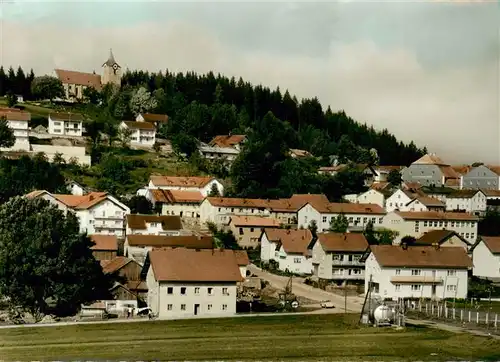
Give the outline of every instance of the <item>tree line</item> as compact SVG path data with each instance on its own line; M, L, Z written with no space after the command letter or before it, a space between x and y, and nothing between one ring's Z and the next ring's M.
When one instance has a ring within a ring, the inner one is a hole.
M32 68L27 74L20 65L15 71L13 67L9 67L7 71L5 70L3 66L0 66L0 97L6 96L10 93L16 95L21 95L25 99L33 99L31 89L31 82L35 79L35 75Z

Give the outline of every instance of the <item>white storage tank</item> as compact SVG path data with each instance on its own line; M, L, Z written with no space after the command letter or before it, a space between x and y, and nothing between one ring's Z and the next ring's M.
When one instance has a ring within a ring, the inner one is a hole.
M376 326L391 324L394 320L394 313L393 309L385 305L381 305L374 309L373 315L375 322Z

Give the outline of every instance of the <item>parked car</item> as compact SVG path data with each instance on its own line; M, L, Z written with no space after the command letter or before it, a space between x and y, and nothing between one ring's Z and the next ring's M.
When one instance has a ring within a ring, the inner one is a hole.
M334 304L330 301L329 300L325 300L320 302L320 306L323 308L329 308L327 309L335 308Z

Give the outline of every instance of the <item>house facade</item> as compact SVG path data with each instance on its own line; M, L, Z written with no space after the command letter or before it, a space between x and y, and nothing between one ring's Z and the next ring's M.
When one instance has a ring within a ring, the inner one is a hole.
M447 195L446 200L446 211L463 211L477 215L481 215L485 213L487 208L487 197L483 191L479 190L471 190L463 189Z
M466 298L468 290L468 270L472 268L472 261L463 248L437 248L433 246L412 246L408 247L393 245L371 245L369 254L365 255L365 293L371 289L372 294L379 295L382 299L415 298L427 298L438 300L449 298Z
M156 249L149 252L150 265L147 272L148 298L148 305L160 319L199 316L228 316L236 314L237 283L241 282L242 278L235 254L224 251L178 249Z
M454 231L441 229L437 229L426 232L419 238L414 242L414 245L426 246L445 247L460 247L467 251L472 247L472 244L456 232Z
M29 123L31 120L31 113L12 108L0 108L0 118L5 117L5 118L10 129L12 129L15 139L15 144L10 148L5 148L2 150L23 151L30 151L29 134Z
M312 248L312 253L313 275L321 279L330 280L343 283L356 281L357 282L364 281L364 263L360 259L366 251L369 245L365 237L362 233L319 233L315 242Z
M445 163L438 157L434 154L426 154L406 168L402 170L402 178L404 182L416 182L423 186L439 186L446 185L459 187L460 179L460 175L449 165Z
M437 211L444 212L446 209L446 204L438 199L426 196L418 196L408 203L404 207L400 208L400 211L409 211L413 212L414 211L418 212L427 211Z
M473 275L483 278L492 279L497 281L500 280L500 237L480 236L478 241L472 250L473 262L474 262Z
M50 113L48 117L48 133L52 135L65 136L72 136L81 137L83 133L83 117L81 114L68 112L61 112L57 113Z
M182 222L180 216L172 216L162 215L164 216L154 215L128 214L126 217L126 235L133 235L137 234L146 235L155 235L178 236L182 234L189 233L183 230Z
M496 166L479 165L479 166L471 168L469 172L465 173L461 178L460 189L479 189L500 190L500 167Z
M217 188L219 195L223 195L224 187L220 181L212 177L195 177L173 176L151 175L147 188L150 190L158 189L165 190L192 191L197 191L201 193L203 197L207 197L213 188Z
M243 146L246 141L246 135L218 135L207 144L200 144L199 151L203 157L209 160L222 160L229 163L233 162L239 154Z
M135 146L146 148L152 148L155 143L156 139L156 129L154 124L148 122L126 121L121 121L119 128L122 130L128 130L130 133L130 145Z
M269 217L249 216L232 216L229 223L228 228L232 232L236 239L239 246L243 248L257 248L260 243L260 237L264 228L279 228L280 224L278 220Z
M344 199L352 203L374 204L378 205L383 208L385 207L385 195L381 192L374 189L370 189L358 195L354 194L344 195Z

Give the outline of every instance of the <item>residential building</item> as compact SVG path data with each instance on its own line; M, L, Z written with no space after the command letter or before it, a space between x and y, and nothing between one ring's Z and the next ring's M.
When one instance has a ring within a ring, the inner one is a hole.
M385 199L386 197L383 192L370 188L370 189L360 194L349 194L344 196L345 200L352 203L375 204L383 208L385 207Z
M29 134L29 123L31 120L31 113L23 111L13 108L0 108L0 118L5 117L8 127L12 129L15 139L15 144L10 148L4 148L1 150L24 151L30 151Z
M438 199L432 197L426 196L417 196L408 203L404 207L400 208L400 211L439 211L444 212L446 208L446 204Z
M240 273L243 279L246 279L247 275L247 269L249 264L250 266L250 261L247 252L244 250L234 250L234 255L235 253L237 263L239 267Z
M309 157L310 157L314 156L309 152L307 150L297 149L290 149L289 152L290 157L297 159Z
M151 201L159 211L160 209L162 215L178 215L182 218L196 219L196 220L200 218L200 207L205 197L198 191L173 190L151 189L149 192Z
M362 233L317 233L317 240L313 241L312 252L313 275L321 279L332 280L338 282L364 281L364 263L361 258L368 248L368 242Z
M67 190L73 195L83 196L84 195L88 193L88 191L86 187L77 182L72 180L68 180L66 183Z
M232 216L228 225L229 230L231 230L237 241L239 246L243 248L257 248L259 245L259 241L263 228L279 228L280 224L278 220L269 217L255 216Z
M319 232L329 231L332 220L342 214L348 219L350 231L362 231L370 221L375 227L382 226L383 218L385 214L385 210L377 204L331 203L314 203L308 203L298 210L298 223L299 227L307 228L313 220L316 222Z
M183 231L183 225L180 216L154 215L128 214L126 217L126 235L133 235L137 234L146 235L157 235L178 236L182 234L190 233L186 231Z
M474 262L473 275L495 281L500 281L500 237L496 236L480 236L478 242L473 246L472 250L473 262Z
M434 154L427 154L414 162L402 171L402 177L404 182L416 182L423 186L446 186L459 188L460 180L460 175L449 165L443 162L439 157Z
M130 133L130 145L135 146L146 148L152 148L155 143L156 131L154 124L148 122L126 121L121 121L119 128L122 130L128 130Z
M144 301L147 299L147 284L142 281L141 278L142 266L132 259L122 256L118 256L111 260L102 260L101 265L104 273L114 276L117 281L118 281L134 294Z
M472 261L465 250L459 247L413 246L399 245L372 245L368 254L363 257L365 264L365 293L371 289L372 293L384 299L415 298L429 298L437 300L449 298L466 298L468 290L468 270L472 268Z
M174 176L151 175L147 188L150 190L156 189L169 190L192 191L198 191L206 198L215 186L217 188L219 195L223 195L224 188L221 182L212 177L196 177Z
M473 167L466 173L462 175L460 185L460 189L479 189L500 190L500 166L496 166L480 164L479 166Z
M214 249L214 241L212 236L197 236L193 235L187 236L176 236L154 235L127 235L124 245L124 255L133 259L143 266L147 253L154 248L176 248L178 247L194 249Z
M52 194L43 190L38 190L26 195L26 197L35 198L42 197L65 211L71 210L75 213L79 220L80 226L80 232L85 232L88 234L112 234L121 237L125 237L125 215L130 213L130 209L114 197L104 192L92 192L82 196L66 194Z
M426 232L411 245L429 246L450 247L461 247L468 251L472 244L456 232L451 230L439 229Z
M175 249L154 249L149 254L150 265L147 272L148 298L148 305L159 318L178 318L196 316L228 316L236 314L237 283L241 282L242 278L234 252L214 250L197 250L179 248Z
M246 135L233 135L218 135L207 144L202 143L199 147L199 151L204 158L211 160L223 160L229 163L233 162L236 158L240 152L243 146L246 141Z
M404 189L397 189L394 193L387 198L385 207L387 212L391 212L397 210L404 211L410 211L406 209L406 205L410 204L415 198L426 196L420 189L415 190L415 189L410 190Z
M308 229L300 229L296 230L288 229L272 229L266 228L262 233L260 240L261 244L261 260L268 262L272 260L278 263L279 269L297 274L311 274L313 270L311 254L309 247L313 240L312 232Z
M59 112L55 113L50 113L48 117L48 133L52 135L63 136L74 136L81 137L83 133L83 122L84 120L82 115L78 113L64 112Z
M398 244L404 236L410 236L418 238L426 232L438 229L444 229L456 232L471 244L475 243L477 235L478 217L469 213L457 212L438 212L434 211L414 212L410 212L394 211L386 215L383 220L383 226L388 229L399 232L393 243Z
M474 190L465 189L461 190L457 190L446 197L446 210L451 211L463 211L477 215L481 215L485 213L487 208L487 197L483 191L479 190Z
M374 178L374 182L387 182L388 177L391 171L397 171L401 173L405 167L406 166L373 166L374 171L375 170L376 174ZM398 187L401 185L395 185L394 186Z
M136 117L136 121L139 122L147 122L151 123L155 125L155 126L157 130L160 125L161 124L165 124L167 123L169 118L168 116L164 114L159 114L145 113L143 114L138 114Z
M118 247L118 240L116 235L105 235L93 234L89 236L91 240L94 244L91 248L93 255L95 259L100 261L107 260L111 260L117 257Z

